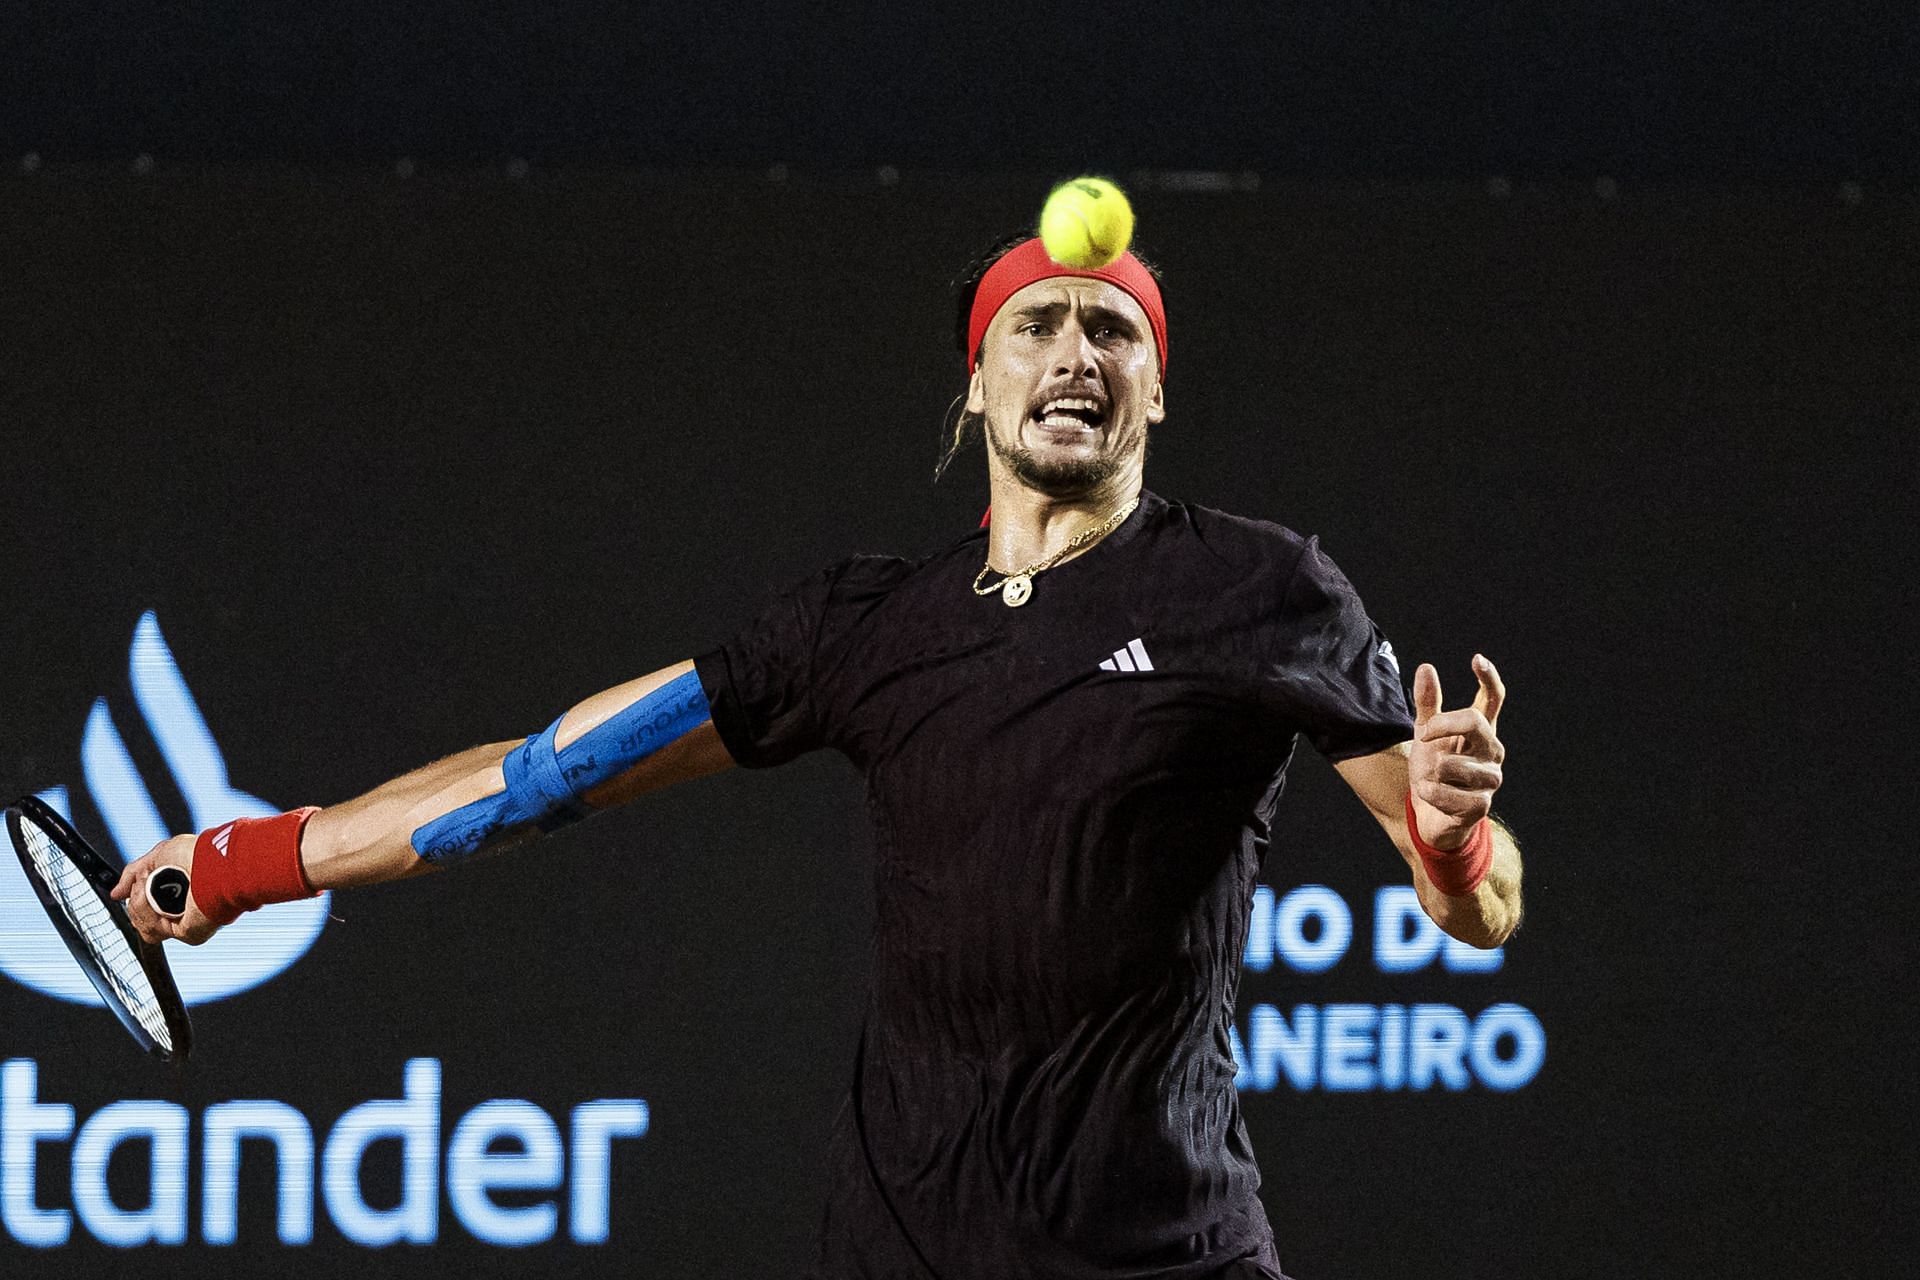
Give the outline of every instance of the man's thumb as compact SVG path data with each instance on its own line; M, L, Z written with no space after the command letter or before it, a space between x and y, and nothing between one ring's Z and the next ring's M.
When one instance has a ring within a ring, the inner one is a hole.
M1416 729L1423 725L1440 711L1442 693L1437 669L1431 663L1423 663L1418 666L1414 678L1413 689L1414 717Z

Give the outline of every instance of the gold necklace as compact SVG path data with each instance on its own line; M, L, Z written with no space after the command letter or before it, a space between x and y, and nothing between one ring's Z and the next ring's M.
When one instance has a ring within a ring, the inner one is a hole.
M1111 532L1137 507L1139 500L1138 495L1098 525L1083 531L1052 555L1039 560L983 589L980 582L992 571L990 559L973 581L973 591L978 596L985 596L1000 592L1004 603L1009 607L1019 607L1032 597L1032 577L1056 564L1074 550Z

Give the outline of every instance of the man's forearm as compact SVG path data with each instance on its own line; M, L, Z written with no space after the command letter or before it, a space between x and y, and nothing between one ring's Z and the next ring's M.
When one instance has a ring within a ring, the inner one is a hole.
M1520 852L1512 833L1497 818L1493 818L1493 859L1486 875L1470 896L1450 896L1437 889L1429 879L1421 859L1411 852L1411 842L1402 850L1413 870L1417 894L1426 912L1450 936L1486 950L1503 944L1518 926L1522 915Z
M592 696L575 705L545 732L527 740L478 746L397 778L354 800L319 811L307 822L301 846L302 865L312 889L333 889L399 879L484 849L496 849L557 822L621 804L659 787L719 771L732 763L714 728L691 662L682 662Z
M354 800L322 809L308 821L301 842L302 865L311 886L317 890L330 890L399 879L431 870L434 865L419 857L412 845L412 833L433 820L504 788L502 762L519 741L476 746L395 779Z

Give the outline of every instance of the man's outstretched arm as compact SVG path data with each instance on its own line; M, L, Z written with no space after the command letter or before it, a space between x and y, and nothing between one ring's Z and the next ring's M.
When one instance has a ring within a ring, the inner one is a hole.
M474 747L399 777L354 800L315 811L296 832L299 876L313 892L406 878L677 782L719 772L733 764L709 717L689 660L601 692L577 704L540 735ZM194 856L208 857L211 844L192 834L166 840L126 868L113 894L127 901L134 925L149 942L170 938L200 943L233 917L201 900ZM178 920L160 916L146 899L143 883L156 867L171 864L195 873L195 900Z
M1511 833L1490 814L1493 794L1502 783L1505 751L1497 736L1497 721L1506 689L1491 661L1476 654L1474 666L1480 687L1472 707L1442 713L1438 673L1426 663L1415 672L1415 738L1377 753L1338 762L1336 768L1386 831L1410 868L1416 892L1425 912L1449 935L1483 949L1501 945L1513 932L1522 917L1520 852ZM1483 868L1466 868L1475 851L1475 830L1486 818L1491 849Z

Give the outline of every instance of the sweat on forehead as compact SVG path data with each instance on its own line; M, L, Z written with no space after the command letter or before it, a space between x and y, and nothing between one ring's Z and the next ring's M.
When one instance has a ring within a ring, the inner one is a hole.
M976 289L970 311L967 353L969 374L976 368L976 354L987 330L996 315L1017 292L1041 280L1066 277L1100 279L1120 288L1140 304L1153 332L1162 378L1167 364L1167 338L1164 308L1157 282L1137 258L1128 252L1104 268L1085 270L1066 267L1049 258L1040 239L1033 238L1008 251L987 270Z

